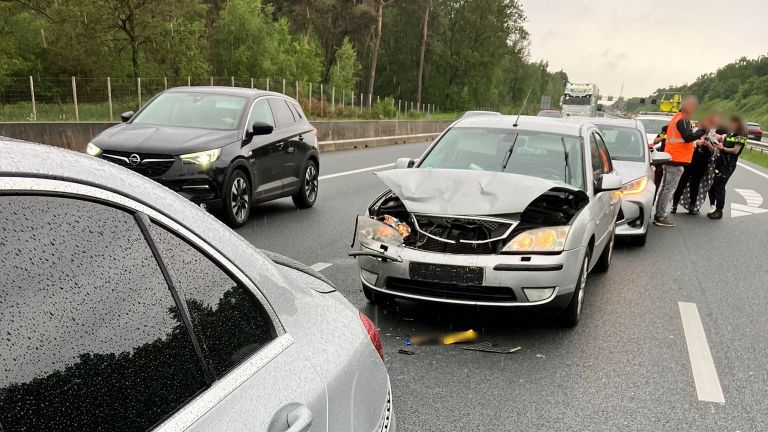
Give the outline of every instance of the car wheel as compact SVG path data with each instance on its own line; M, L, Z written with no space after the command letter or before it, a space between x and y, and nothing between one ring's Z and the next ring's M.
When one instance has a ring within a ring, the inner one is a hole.
M226 185L224 201L225 211L227 222L231 227L242 227L247 221L250 213L251 203L251 187L245 174L239 170L235 170Z
M368 301L372 304L377 305L382 305L391 302L392 297L384 293L378 292L374 290L363 284L362 288L364 295Z
M315 203L319 189L319 175L316 163L311 160L307 160L304 165L299 190L292 197L294 204L299 208L311 208Z
M565 327L575 327L579 322L584 301L585 293L585 289L589 268L590 254L588 251L585 255L572 297L567 307L562 313L562 325Z
M594 271L600 273L604 273L609 270L614 246L615 242L615 224L610 236L608 244L606 245L594 267Z

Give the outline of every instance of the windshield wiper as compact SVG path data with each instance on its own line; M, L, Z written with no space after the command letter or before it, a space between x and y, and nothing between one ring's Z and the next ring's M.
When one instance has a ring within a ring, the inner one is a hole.
M564 137L562 135L561 137L561 141L564 154L565 169L565 173L566 183L570 184L572 175L569 163L569 152L568 152Z
M519 134L515 134L513 141L505 155L502 165L502 167L501 171L503 172L506 168L511 157Z

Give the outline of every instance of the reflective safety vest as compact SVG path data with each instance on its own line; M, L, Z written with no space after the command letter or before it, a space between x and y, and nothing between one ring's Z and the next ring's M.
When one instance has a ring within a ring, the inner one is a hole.
M668 126L667 132L667 136L665 144L665 151L671 155L671 161L680 164L688 164L691 162L695 146L694 142L686 143L677 127L677 123L682 117L682 112L677 112L672 118Z

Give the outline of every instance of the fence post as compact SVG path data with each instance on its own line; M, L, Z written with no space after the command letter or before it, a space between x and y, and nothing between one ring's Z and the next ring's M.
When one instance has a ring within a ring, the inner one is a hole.
M137 90L138 104L138 108L140 109L142 104L141 85L141 81L140 77L137 77Z
M107 77L108 108L109 110L109 120L113 122L113 108L112 97L111 82L111 78Z
M372 93L369 93L368 98L368 105L369 111L372 107Z
M214 82L214 79L211 75L210 80L210 86L213 86Z
M187 83L188 84L186 85L191 87L191 77L192 76L188 75Z
M164 89L166 90L168 89L168 85L167 76L164 76Z
M308 89L309 105L309 112L311 116L312 108L312 84L310 81Z
M295 85L296 95L296 100L299 101L299 83L297 80Z
M282 79L282 93L285 94L286 94L286 80L284 79Z
M341 106L343 110L345 107L345 89L342 89L342 93Z
M363 110L363 96L364 98L362 91L360 94L360 111L362 114Z
M235 87L235 83L234 76L231 76L231 87Z
M320 102L319 100L320 108L320 116L323 117L324 115L324 87L322 82L320 85Z
M73 76L71 79L72 89L73 99L75 114L75 120L79 122L79 113L77 97L76 78Z
M31 96L32 108L32 117L33 121L37 121L36 105L33 78L32 76L29 76L29 80Z
M270 78L267 78L266 81L266 91L269 91L270 89Z
M335 110L335 87L336 86L332 87L332 100L331 107L334 112Z

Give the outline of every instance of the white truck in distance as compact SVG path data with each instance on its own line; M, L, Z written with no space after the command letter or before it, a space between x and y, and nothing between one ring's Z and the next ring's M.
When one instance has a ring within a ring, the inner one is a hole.
M597 116L598 109L599 93L598 87L594 84L582 83L568 83L561 99L562 113L563 117L572 116L578 116L593 117Z

